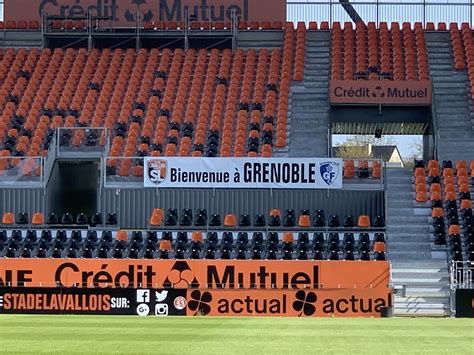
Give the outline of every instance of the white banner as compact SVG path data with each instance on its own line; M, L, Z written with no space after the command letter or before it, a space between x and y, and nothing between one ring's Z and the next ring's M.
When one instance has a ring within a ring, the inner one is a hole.
M325 159L307 158L296 159L282 158L203 158L191 157L187 158L169 157L152 158L147 157L144 163L144 186L158 188L235 188L248 189L252 188L271 189L342 189L342 160L330 158Z

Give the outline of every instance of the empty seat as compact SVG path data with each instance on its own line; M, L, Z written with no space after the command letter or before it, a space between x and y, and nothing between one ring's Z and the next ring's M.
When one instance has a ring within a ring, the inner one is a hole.
M303 227L303 228L307 227L311 227L312 223L311 222L311 218L310 216L306 214L303 214L299 216L298 225L299 227Z
M374 252L385 252L385 243L380 241L376 241L374 244Z
M49 213L47 222L45 223L54 225L55 224L59 224L59 219L58 214L57 216L54 212L50 212L52 213Z
M118 224L117 214L115 213L108 213L106 219L106 225L115 226Z
M359 251L366 250L364 251L369 251L370 249L370 238L368 233L360 233L359 236L358 243Z
M328 222L328 226L331 227L340 227L339 217L336 215L331 215Z
M167 226L176 226L178 222L178 214L177 209L169 208L166 213L164 225Z
M160 208L154 208L150 217L149 223L151 227L157 227L163 225L164 219L164 213L162 209Z
M29 217L28 213L18 213L16 221L16 224L22 225L26 225L29 224Z
M184 209L181 213L179 217L179 225L182 226L191 226L193 222L193 220L192 211L189 209Z
M232 228L236 226L237 225L236 216L233 214L227 214L224 219L224 226L230 228Z
M274 209L270 211L269 220L269 226L272 227L277 227L281 225L281 214L280 210L276 209Z
M44 217L43 213L37 212L33 214L32 221L32 225L35 226L39 226L44 225Z
M73 214L68 213L64 213L61 219L61 224L68 225L74 224L74 219L72 215Z
M2 224L7 225L13 225L15 222L15 217L13 213L7 212L3 214L2 220Z
M314 215L313 222L313 226L316 227L324 227L326 224L325 215L324 210L317 210Z
M103 224L103 218L101 213L95 213L91 218L90 225L93 227L98 226Z
M221 219L219 214L212 214L209 222L209 226L216 227L221 226Z
M266 225L265 216L261 214L257 214L255 217L254 222L254 226L257 227L265 227Z
M344 233L343 242L343 246L345 251L354 251L355 245L355 241L354 234L352 233Z
M76 218L76 224L81 225L85 225L89 223L88 217L87 215L83 213L79 213Z
M296 224L296 215L294 210L285 210L285 214L283 220L283 225L286 227L294 227Z
M116 234L116 241L127 242L128 240L128 235L126 231L124 230L118 230Z
M353 217L354 216L348 215L344 217L344 219L343 226L347 228L351 228L355 226L355 223Z
M251 220L250 215L246 214L242 214L239 219L239 226L243 227L247 227L251 226Z
M198 209L196 215L195 213L194 225L197 226L205 226L207 223L207 210L205 209Z
M366 215L360 215L358 221L358 227L362 228L366 228L370 227L370 217Z
M380 228L385 227L385 221L383 216L378 215L373 218L373 227L375 227Z
M339 251L339 245L340 241L339 238L339 234L337 233L331 232L333 233L329 233L328 240L327 245L328 243L328 250L333 251Z

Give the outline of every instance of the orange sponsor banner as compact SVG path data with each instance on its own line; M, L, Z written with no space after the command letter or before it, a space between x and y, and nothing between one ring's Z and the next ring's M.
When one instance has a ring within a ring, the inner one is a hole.
M103 288L107 287L154 288L179 288L224 289L228 290L241 289L289 290L328 288L366 289L387 289L390 279L390 267L388 262L330 261L220 260L133 260L97 259L0 259L0 286L13 287L19 286L32 287L76 287Z
M390 289L377 288L379 289L323 289L299 290L188 290L186 316L200 316L204 315L215 316L265 316L316 317L380 317L382 308L392 307L392 293Z
M138 9L141 14L142 22L184 21L186 12L195 17L197 21L208 22L222 22L231 21L233 12L245 21L286 21L286 0L272 0L270 7L266 1L256 0L4 0L4 21L33 20L40 20L43 10L50 15L69 17L76 17L87 16L88 11L94 16L112 17L114 26L123 27L135 27L135 15Z
M330 102L334 105L340 104L353 105L370 105L374 104L393 105L410 105L427 106L431 105L432 93L432 85L431 81L392 81L388 80L382 81L373 81L359 80L355 81L333 80L330 83Z

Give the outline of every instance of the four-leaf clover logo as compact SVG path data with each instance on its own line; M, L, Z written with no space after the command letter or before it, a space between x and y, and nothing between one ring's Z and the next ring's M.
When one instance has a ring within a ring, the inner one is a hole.
M306 292L302 290L298 290L295 295L296 299L293 303L293 309L298 312L300 312L299 316L305 315L306 316L311 316L316 312L316 308L314 304L317 300L317 295L313 292Z
M192 311L196 311L195 312L194 316L199 314L202 315L206 315L210 313L211 309L210 305L208 304L212 301L212 297L211 293L207 292L202 292L198 290L196 290L191 292L191 299L188 304L188 308Z

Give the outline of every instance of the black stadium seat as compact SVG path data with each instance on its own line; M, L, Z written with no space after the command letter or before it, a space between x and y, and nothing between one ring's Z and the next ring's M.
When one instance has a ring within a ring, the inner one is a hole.
M51 225L55 225L59 224L59 217L54 213L52 212L48 214L47 224Z
M249 227L251 226L251 222L250 215L246 214L242 214L239 219L239 226L242 227Z

